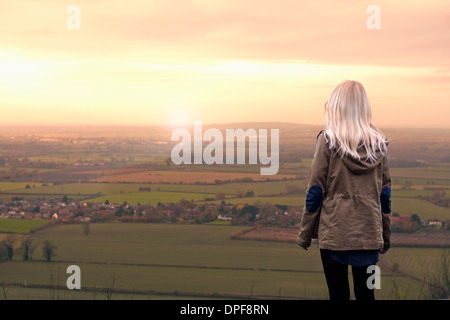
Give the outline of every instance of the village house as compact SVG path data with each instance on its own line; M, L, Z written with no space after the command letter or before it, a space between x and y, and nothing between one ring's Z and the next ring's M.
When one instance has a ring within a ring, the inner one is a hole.
M395 216L391 215L390 218L391 224L401 223L405 223L410 221L411 220L411 216L406 214L401 214L403 215Z
M65 208L59 208L57 211L59 217L67 217L71 215L71 211L69 209Z
M73 222L78 223L85 223L90 222L91 218L89 217L82 217L80 216L75 218L74 217Z
M442 228L443 224L443 222L439 220L433 219L435 220L428 220L427 222L428 226L439 228Z
M230 215L222 215L220 214L217 218L217 220L224 221L230 221L232 220L232 216Z

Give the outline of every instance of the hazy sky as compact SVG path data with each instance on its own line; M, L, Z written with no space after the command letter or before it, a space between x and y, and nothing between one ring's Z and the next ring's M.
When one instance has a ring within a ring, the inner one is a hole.
M360 80L366 89L373 109L374 119L378 126L425 127L450 127L450 4L449 0L405 1L324 0L320 1L280 0L147 0L143 1L85 0L23 0L5 1L0 2L0 103L2 110L0 123L103 124L170 124L179 125L199 120L208 123L247 121L275 121L320 124L324 121L323 104L336 85L347 79ZM380 8L380 29L369 29L366 22L374 16L366 10L372 4ZM70 4L80 7L80 29L68 29L67 20L74 23L72 12L66 13Z

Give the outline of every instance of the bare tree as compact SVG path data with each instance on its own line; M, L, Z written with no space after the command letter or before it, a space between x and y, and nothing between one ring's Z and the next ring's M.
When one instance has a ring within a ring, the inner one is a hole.
M57 246L53 245L49 240L46 240L43 245L42 250L42 254L44 258L45 258L47 262L50 262L53 257L57 255L56 254Z
M90 232L90 222L84 222L83 224L82 222L82 226L83 234L86 236L88 236Z
M9 233L4 242L7 252L7 259L11 261L13 257L14 253L14 245L17 239L15 235Z
M28 261L32 260L32 256L34 252L38 245L33 243L33 238L29 237L26 237L22 244L23 254L23 261Z

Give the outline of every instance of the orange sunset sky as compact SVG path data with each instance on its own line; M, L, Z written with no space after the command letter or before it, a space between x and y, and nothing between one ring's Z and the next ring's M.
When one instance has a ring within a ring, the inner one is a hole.
M360 80L366 88L376 124L381 127L450 127L450 0L402 1L325 0L321 1L265 0L148 0L144 1L84 0L23 0L5 1L0 2L0 100L2 124L130 124L143 125L162 124L183 125L198 120L208 123L219 123L249 121L277 121L310 124L323 124L323 105L334 87L345 79ZM371 4L380 7L380 29L369 29L366 23L371 14L366 11ZM66 11L71 4L80 7L80 29L68 29L66 22L72 15Z

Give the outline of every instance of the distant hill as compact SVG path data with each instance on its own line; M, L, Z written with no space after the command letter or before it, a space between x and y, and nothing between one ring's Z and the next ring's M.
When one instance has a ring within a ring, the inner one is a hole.
M450 129L398 128L380 128L386 134L390 141L389 156L394 165L412 166L446 163L450 163ZM101 125L97 126L63 126L59 125L49 126L21 125L23 126L3 125L0 128L0 139L6 139L28 136L49 138L62 137L85 137L130 138L137 137L160 143L167 140L167 149L173 144L170 140L171 132L176 128L164 126L134 126L130 125L116 126ZM203 129L216 128L220 130L241 128L245 130L249 128L257 129L280 129L280 159L286 161L294 161L298 159L313 156L316 135L324 126L307 125L288 122L238 122L234 123L203 124ZM193 123L185 128L192 131Z

